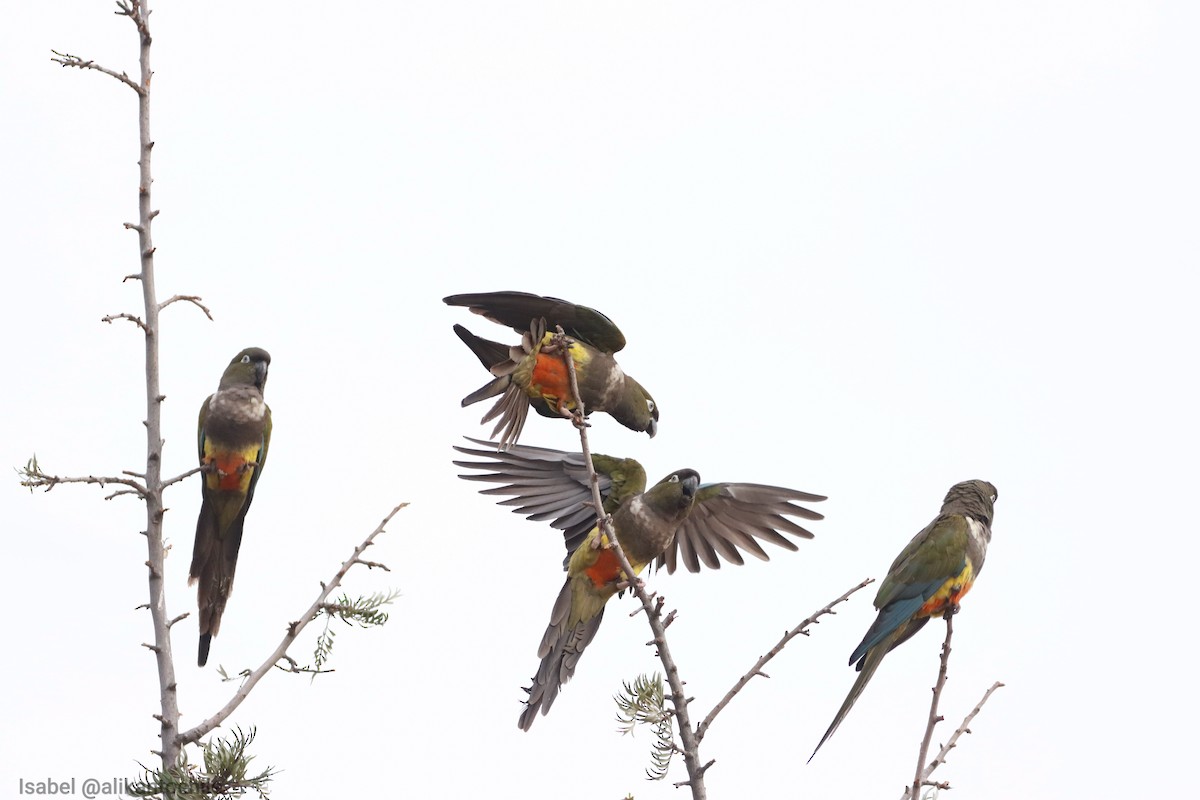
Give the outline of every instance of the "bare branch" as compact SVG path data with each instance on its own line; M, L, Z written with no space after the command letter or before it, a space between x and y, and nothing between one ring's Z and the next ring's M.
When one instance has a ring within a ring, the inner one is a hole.
M250 673L227 704L214 715L190 730L179 734L174 744L179 747L195 742L221 724L246 698L257 683L282 660L285 660L287 650L303 630L324 609L328 597L354 565L360 563L360 557L396 514L409 504L401 503L389 512L379 524L342 564L331 580L322 584L322 590L316 599L299 620L291 623L278 646L257 669ZM312 671L301 668L287 671Z
M201 298L199 296L183 295L176 295L163 302L158 305L159 311L176 302L188 302L194 305L200 309L210 321L213 320L212 314L208 308L200 302Z
M140 95L144 93L143 89L124 72L119 73L89 60L85 60L77 56L52 50L55 56L50 59L64 67L71 67L83 69L89 69L101 72L127 85Z
M201 465L162 482L161 485L164 489L169 486L185 479L196 473L203 472L207 469L206 465Z
M971 733L969 725L980 712L983 706L994 692L1005 685L1001 682L997 681L987 690L979 702L967 716L924 770L922 776L922 785L930 785L942 789L950 789L949 782L933 782L928 780L936 768L945 762L949 752L957 746L957 741L962 735ZM908 790L903 796L902 800L911 796Z
M693 781L689 779L684 781L676 782L673 784L675 788L681 788L687 786L694 786ZM699 774L702 776L715 762L714 758L699 768Z
M31 489L42 488L48 492L57 485L75 483L94 484L104 488L111 484L123 485L130 488L110 495L105 499L110 499L121 494L133 494L142 498L146 497L147 489L143 484L133 479L113 476L65 476L47 475L42 471L34 458L25 467L17 470L22 478L20 485Z
M391 572L390 568L383 563L357 559L355 563L366 567L369 569L380 569L386 572Z
M913 799L920 796L920 788L923 782L927 755L935 724L945 719L937 714L941 694L946 683L953 628L952 619L958 608L952 604L945 609L944 616L946 624L946 635L942 648L938 675L935 685L926 730L920 747L918 760L910 795Z
M113 315L108 315L101 318L102 322L111 323L118 319L125 319L137 325L144 333L149 333L149 329L146 323L137 316L124 312Z
M562 327L558 325L554 344L559 346L569 376L571 388L576 404L576 413L573 418L579 433L594 505L602 532L607 539L625 575L629 577L629 587L641 603L654 636L653 641L671 689L671 700L683 745L681 750L688 775L686 783L691 789L693 800L707 800L704 773L712 763L701 765L699 759L699 741L691 724L688 712L688 700L678 668L672 657L667 641L661 615L662 597L656 609L615 536L611 518L604 512L598 478L593 467L587 434L586 411L579 389L575 366L569 350L570 342Z
M863 581L820 609L783 636L780 640L768 653L761 657L749 671L739 679L699 725L696 734L697 741L701 741L715 718L741 690L756 676L770 677L761 671L764 666L780 652L789 641L798 635L808 635L808 627L819 623L819 618L827 614L836 614L834 607L848 600L850 596L874 582L871 577Z
M142 39L143 46L147 47L151 44L151 39L147 24L150 11L144 8L144 0L117 0L118 11L113 13L118 15L130 17L134 23Z

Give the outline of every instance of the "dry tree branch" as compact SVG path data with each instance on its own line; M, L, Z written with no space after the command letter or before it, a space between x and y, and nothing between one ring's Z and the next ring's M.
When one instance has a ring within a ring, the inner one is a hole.
M137 493L146 504L146 527L149 600L147 604L152 616L154 643L146 646L155 656L160 695L160 713L153 715L160 722L160 757L166 770L175 767L179 755L178 736L179 716L177 688L170 638L170 627L173 623L167 609L163 571L166 548L163 541L162 525L165 509L163 505L161 411L164 397L160 390L158 302L156 296L152 223L158 212L152 208L152 152L154 145L150 131L151 37L148 25L148 0L119 0L117 15L129 17L137 30L139 41L139 75L136 81L128 76L70 54L54 51L54 61L62 66L102 72L132 88L138 96L138 221L124 226L137 232L140 271L124 278L141 282L144 317L121 313L101 318L107 323L123 318L137 325L144 335L146 463L144 483L123 479L113 481L131 487L113 494Z
M952 604L945 609L944 616L946 624L946 635L942 648L938 675L935 685L926 730L920 748L916 770L910 796L914 798L919 797L921 785L923 781L928 750L935 725L944 719L938 712L939 701L946 682L953 630L952 618L959 608Z
M676 783L675 787L690 786L693 800L706 800L704 774L714 762L710 761L702 765L699 758L699 740L691 725L688 710L689 699L685 694L684 685L667 643L661 612L662 598L656 608L637 577L613 530L611 518L604 512L598 479L592 462L586 429L586 412L579 389L574 363L569 350L570 341L560 325L554 342L559 348L568 372L572 392L576 405L575 423L579 433L594 504L601 529L629 582L630 588L641 603L654 636L653 640L670 686L673 712L678 721L679 734L683 745L681 749L689 779Z
M189 477L194 474L206 471L208 469L208 465L200 465L185 472L166 480L162 481L161 485L164 489L169 486L179 482Z
M783 636L780 640L768 653L761 657L749 671L743 675L717 704L697 728L696 735L697 742L701 741L715 718L744 687L756 676L769 677L761 669L781 651L788 642L798 635L809 635L808 627L819 623L819 618L827 614L836 614L834 607L848 600L850 596L874 582L871 577L863 581L820 609Z
M934 758L924 770L921 779L921 786L930 785L942 789L950 789L949 782L933 782L928 780L936 768L945 762L949 752L957 746L957 741L962 735L971 733L969 725L980 712L983 706L994 692L1005 685L1001 682L997 681L987 690L981 699L941 748ZM901 800L906 800L911 797L911 789L907 789Z
M40 469L35 458L30 460L24 468L16 470L22 478L20 485L29 489L41 488L48 492L56 486L62 484L76 483L93 484L105 489L109 483L127 486L130 490L114 493L105 499L110 499L120 494L133 494L145 499L148 488L142 483L134 479L112 476L67 476L47 475Z
M110 324L116 320L123 319L130 321L136 325L148 336L150 335L150 329L148 325L135 315L124 312L111 315L107 315L101 318L101 321Z
M167 300L160 303L158 307L160 311L172 304L178 302L187 302L193 304L201 310L211 322L213 319L211 312L201 301L200 296L186 295L180 295L176 294Z
M72 54L51 50L54 55L51 60L65 67L96 70L110 76L128 86L140 95L144 94L144 89L124 72L119 73L89 60L85 60Z
M290 624L283 638L277 647L257 669L247 675L245 680L225 706L212 716L195 727L178 735L175 742L177 748L195 742L216 728L238 708L259 681L282 660L286 660L294 666L295 662L286 656L286 652L306 626L327 606L327 598L337 588L348 571L357 564L371 564L359 558L396 514L409 504L401 503L390 511L379 524L355 550L327 583L323 583L321 592L300 619ZM308 671L301 668L287 671Z

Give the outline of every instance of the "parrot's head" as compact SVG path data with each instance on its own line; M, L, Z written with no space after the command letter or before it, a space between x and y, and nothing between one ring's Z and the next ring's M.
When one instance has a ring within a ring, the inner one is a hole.
M609 413L622 424L634 430L646 432L652 439L656 433L660 410L651 395L632 377L625 375L624 392L618 403Z
M951 487L946 496L943 506L943 513L961 513L966 514L980 521L986 526L990 526L994 513L994 504L998 496L997 488L989 482L981 480L969 480L957 484Z
M260 348L252 347L243 350L236 355L226 369L222 377L219 388L226 389L235 386L253 385L262 392L265 388L269 365L271 360L268 352Z
M668 475L643 495L645 504L664 516L679 521L686 517L692 508L700 481L699 473L690 469L683 469Z

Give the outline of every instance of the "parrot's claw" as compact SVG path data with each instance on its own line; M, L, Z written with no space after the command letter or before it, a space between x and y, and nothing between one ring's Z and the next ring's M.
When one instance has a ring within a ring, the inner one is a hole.
M618 592L623 592L635 584L638 588L644 588L645 584L641 579L635 577L632 581L628 580L621 580L616 583L615 587Z

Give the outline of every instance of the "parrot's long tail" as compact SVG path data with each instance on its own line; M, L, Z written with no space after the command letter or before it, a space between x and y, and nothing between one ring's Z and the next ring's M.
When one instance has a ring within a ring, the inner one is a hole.
M202 505L198 521L192 562L189 573L189 584L198 583L197 593L200 633L197 664L203 668L207 661L212 637L218 634L222 615L232 587L242 532L242 520L240 516L224 539L219 535L216 515L211 502L206 498Z
M555 604L550 621L539 648L540 663L532 684L526 691L529 695L526 705L519 718L519 728L528 731L539 713L544 714L548 713L560 689L573 675L582 652L595 636L603 617L603 606L595 616L568 627L572 597L572 580L568 578Z
M863 691L886 654L891 648L890 643L884 642L869 650L863 658L860 672L849 692L830 725L810 757L809 763L820 748L833 734L845 718Z

